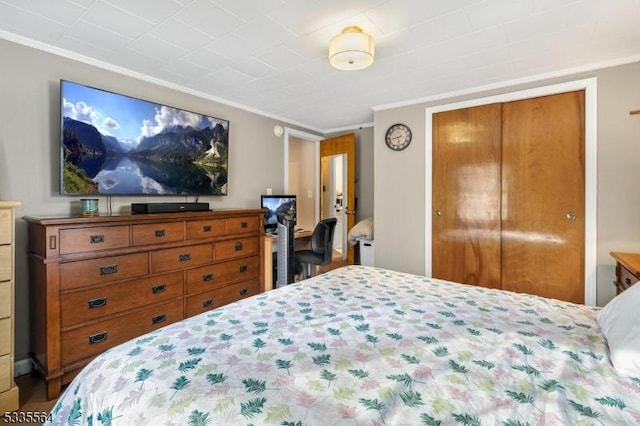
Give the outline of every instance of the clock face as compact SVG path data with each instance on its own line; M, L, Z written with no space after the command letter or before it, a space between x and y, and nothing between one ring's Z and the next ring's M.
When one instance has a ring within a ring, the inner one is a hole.
M385 137L385 142L389 148L396 151L400 151L408 147L411 141L412 137L411 131L407 125L401 124L393 124L387 131Z

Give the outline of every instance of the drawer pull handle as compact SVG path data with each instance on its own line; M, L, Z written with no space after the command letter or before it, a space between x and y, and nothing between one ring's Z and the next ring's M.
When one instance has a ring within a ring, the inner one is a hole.
M212 281L214 278L214 273L210 273L203 275L203 281L207 282L208 281Z
M90 242L91 244L98 243L102 243L105 241L104 236L105 235L91 235L90 238Z
M189 253L179 254L179 259L182 263L182 261L187 261L191 260L191 254Z
M212 231L212 227L210 225L206 225L204 226L203 227L203 232L210 232Z
M208 307L212 306L214 303L214 299L212 298L208 298L210 299L205 299L203 302L203 307L207 308Z
M163 322L166 320L166 316L165 314L161 314L161 315L154 316L152 319L152 323L154 324L158 324Z
M240 227L243 228L247 228L248 225L247 222L241 222Z
M246 288L242 288L239 293L242 296L246 295L248 291L248 288L244 287Z
M155 236L158 237L164 237L165 235L165 230L163 229L158 229L160 230L155 230Z
M112 274L117 273L118 267L117 265L106 265L100 267L100 275L108 275Z
M630 278L626 278L625 281L626 284L629 285L631 284L631 280Z
M237 242L239 243L236 243L234 247L235 251L242 251L243 249L243 243L241 242Z
M88 301L88 305L89 309L92 309L99 308L107 305L107 297L101 297L99 298L91 299Z
M162 293L162 292L166 291L166 285L164 284L160 284L152 287L152 293L155 294Z
M103 331L89 336L89 342L90 344L94 344L102 342L106 340L107 338L107 331Z
M239 267L239 271L242 273L244 273L248 271L249 270L249 266L247 265L242 265Z

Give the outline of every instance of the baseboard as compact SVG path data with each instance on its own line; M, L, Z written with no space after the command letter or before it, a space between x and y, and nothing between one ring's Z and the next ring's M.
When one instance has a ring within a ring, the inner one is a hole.
M21 360L15 362L14 365L14 377L16 377L31 373L33 370L33 364L32 359L29 358Z

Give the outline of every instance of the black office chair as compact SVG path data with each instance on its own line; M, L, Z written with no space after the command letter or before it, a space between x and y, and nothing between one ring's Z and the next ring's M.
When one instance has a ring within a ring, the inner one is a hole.
M334 231L336 226L337 218L329 218L320 221L316 226L311 237L311 250L300 250L295 252L295 270L296 274L304 273L304 279L313 276L314 265L325 265L331 263L332 259L332 251Z

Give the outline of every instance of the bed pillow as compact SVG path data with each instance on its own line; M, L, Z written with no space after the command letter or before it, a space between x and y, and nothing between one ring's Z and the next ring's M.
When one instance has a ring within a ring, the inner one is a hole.
M360 239L373 240L374 236L374 230L373 219L371 216L360 221L354 225L348 234L348 243L353 246L357 244Z
M611 362L618 373L622 375L640 377L640 316L637 311L640 306L640 282L619 294L597 313L597 320L609 347Z

